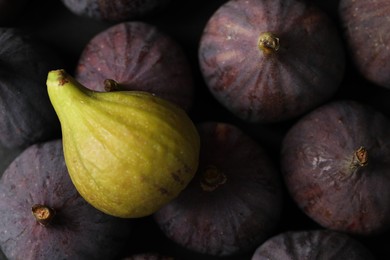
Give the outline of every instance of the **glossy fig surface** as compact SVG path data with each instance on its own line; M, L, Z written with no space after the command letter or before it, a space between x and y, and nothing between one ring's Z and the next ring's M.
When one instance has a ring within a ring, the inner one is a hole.
M144 22L123 22L112 26L94 36L86 45L78 61L75 74L75 78L88 88L98 91L106 91L105 87L124 90L137 90L151 92L178 105L187 111L191 106L193 101L194 87L192 72L192 68L183 49L175 40L155 26Z
M350 100L337 100L318 108L299 120L288 132L283 141L281 155L281 167L286 185L292 197L300 208L315 221L326 228L361 235L370 235L383 232L389 228L390 224L390 159L390 120L380 112L365 104Z
M219 122L204 122L198 125L201 141L201 146L199 166L197 173L186 189L175 199L154 214L154 218L159 226L166 236L187 249L208 255L219 256L227 256L241 254L254 248L274 233L278 225L282 209L282 196L281 180L276 167L262 147L235 125Z
M72 183L67 170L63 154L63 148L61 140L55 140L33 145L22 152L9 166L0 180L0 246L8 260L20 259L114 259L123 247L131 232L132 222L107 215L95 209L80 196Z
M201 71L208 88L216 99L236 116L246 121L255 122L278 122L296 117L320 105L335 95L344 76L345 62L345 55L341 38L334 22L326 13L305 1L289 0L231 0L222 5L209 19L204 29L200 42L198 54Z

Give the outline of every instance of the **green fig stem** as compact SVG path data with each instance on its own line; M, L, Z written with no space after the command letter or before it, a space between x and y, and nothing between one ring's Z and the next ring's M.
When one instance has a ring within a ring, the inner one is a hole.
M40 204L36 204L32 206L32 212L34 216L38 223L44 226L47 226L53 219L56 213L54 209L45 205Z
M223 184L227 181L227 179L226 175L219 170L216 166L212 165L211 165L206 168L201 177L201 181L200 182L201 188L205 191L213 191Z
M274 53L278 51L280 46L279 39L277 36L270 32L265 32L259 35L258 46L261 51L265 54L270 54Z
M368 163L368 152L365 147L361 146L354 152L351 165L352 168L358 168L366 166Z
M104 80L104 90L107 92L118 91L123 90L123 89L120 84L116 81L112 79L108 79Z

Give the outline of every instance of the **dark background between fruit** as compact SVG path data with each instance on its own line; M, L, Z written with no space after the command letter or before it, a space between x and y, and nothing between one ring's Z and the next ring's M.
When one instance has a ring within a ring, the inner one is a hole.
M190 114L195 123L210 120L228 122L235 124L265 147L274 160L278 164L278 155L281 142L284 135L294 121L292 120L280 123L265 125L244 122L233 116L211 96L203 80L198 66L197 53L198 44L205 24L214 11L227 0L185 0L173 0L168 8L155 15L139 19L154 25L175 39L184 49L192 65L195 83L195 102ZM95 35L114 24L74 15L64 7L60 0L35 0L29 2L26 7L9 26L20 27L32 33L60 54L65 63L65 69L72 74L82 50L89 40ZM390 97L390 90L371 84L362 78L355 69L352 63L348 58L345 76L335 99L348 98L368 103L390 117L390 105L387 101ZM147 217L139 220L139 224L135 227L133 239L129 244L128 253L134 253L150 251L157 251L170 255L178 255L185 256L184 259L213 259L190 253L180 248L165 238L151 218ZM300 211L286 193L283 218L278 231L320 228L317 224L312 221ZM380 259L390 259L390 249L386 244L390 236L390 232L373 237L356 237L362 242ZM316 0L315 2L337 22L337 1ZM2 158L2 168L16 153L6 152ZM251 252L244 256L229 258L234 259L250 258Z

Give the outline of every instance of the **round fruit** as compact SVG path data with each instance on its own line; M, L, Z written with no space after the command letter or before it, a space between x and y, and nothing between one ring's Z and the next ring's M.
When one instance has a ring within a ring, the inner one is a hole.
M185 111L172 103L147 92L131 91L98 92L87 89L63 70L49 71L47 82L47 88L53 105L61 122L65 157L66 163L73 182L80 193L87 201L97 208L108 214L120 217L141 217L152 214L179 194L188 184L197 170L199 151L199 136L193 123Z
M252 260L271 259L321 259L326 260L337 259L360 260L373 260L375 259L371 252L361 243L357 240L345 234L328 230L320 230L288 231L284 232L272 237L258 247L252 257Z
M59 136L60 124L53 108L50 103L45 87L45 83L48 71L62 64L62 62L54 51L25 31L9 27L0 28L0 94L0 144L10 149L19 148L23 149L34 143L51 139Z
M356 67L365 78L374 83L383 87L390 88L390 74L388 73L390 69L390 26L389 22L390 16L390 2L386 0L371 1L357 0L340 0L339 7L339 16L340 24L343 30L343 34L348 47L348 51Z
M180 45L167 35L162 32L156 27L146 23L140 22L124 22L112 26L98 34L89 41L85 47L79 59L76 71L75 78L88 88L98 91L105 91L106 89L137 90L151 92L180 106L186 110L191 106L193 98L193 83L192 72L186 56Z
M210 18L204 29L199 48L199 64L206 83L215 98L235 115L244 120L254 122L274 122L290 119L298 116L316 107L331 98L336 92L344 76L345 58L342 41L335 25L326 13L304 1L290 0L279 0L273 1L259 0L231 0L222 5Z
M185 190L176 198L153 215L155 220L167 237L184 247L199 253L218 256L227 256L247 252L268 238L277 229L282 209L282 193L280 176L275 166L261 146L235 126L230 124L219 122L205 122L198 125L201 142L199 168L194 178Z
M63 156L63 148L61 140L53 140L53 141L32 145L22 152L9 166L0 180L0 246L8 260L19 259L115 259L129 237L131 230L132 222L106 215L92 207L80 196L70 180Z
M390 227L390 173L389 169L390 161L390 120L378 111L364 104L349 100L338 100L318 108L299 120L287 133L283 141L281 155L281 166L286 185L292 197L300 208L309 216L323 227L344 232L366 235L382 232Z
M136 19L142 18L158 12L167 6L172 0L122 0L118 1L104 0L62 0L63 4L74 14L88 17L100 20L115 22L119 22L127 20Z

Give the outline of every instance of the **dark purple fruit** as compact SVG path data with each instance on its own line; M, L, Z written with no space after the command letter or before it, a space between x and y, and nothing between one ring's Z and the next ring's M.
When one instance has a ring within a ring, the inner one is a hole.
M285 182L290 194L300 208L310 217L324 227L334 230L363 235L369 235L383 232L390 227L390 120L380 112L364 104L349 100L338 100L318 108L305 116L289 129L282 144L281 159L281 167Z
M124 22L115 25L103 31L90 40L84 49L79 59L75 75L78 80L87 87L94 90L101 91L116 89L125 90L140 90L153 93L170 101L180 106L184 109L189 109L193 101L193 80L191 68L186 56L180 45L171 38L156 27L146 23L140 22Z
M344 76L345 60L343 45L336 26L327 14L305 1L289 0L268 1L264 0L231 0L222 5L210 18L204 29L199 48L199 63L205 81L211 92L217 100L235 115L244 120L254 122L274 122L294 118L318 106L331 98L336 92Z
M301 260L299 259L312 260L318 259L327 260L334 260L338 259L343 260L374 260L375 258L368 248L359 241L345 234L333 231L320 229L318 230L290 231L284 232L272 237L258 247L252 257L252 260L256 260L271 259L275 260L288 259Z
M9 148L25 148L34 143L47 140L59 136L60 125L54 110L49 100L46 88L46 81L48 71L62 66L62 62L55 52L24 31L12 28L0 28L0 135L0 144Z
M106 215L92 207L78 194L69 177L63 156L63 149L61 139L33 145L24 150L9 166L0 180L0 246L8 259L115 259L130 234L132 222Z
M120 260L173 260L176 258L168 256L160 254L161 253L154 253L150 252L152 253L142 253L134 254L123 258Z
M105 0L62 0L63 4L72 12L77 15L84 16L100 20L115 22L119 22L136 19L143 18L147 16L150 16L161 11L168 6L171 0L121 0L117 1Z
M342 28L348 51L353 61L353 63L362 75L371 82L386 88L390 88L390 25L389 21L390 17L390 1L384 0L371 1L359 0L340 0L339 7L339 16L340 24Z
M244 253L254 248L273 234L278 226L282 208L282 193L280 176L275 166L261 146L235 126L227 123L217 122L205 122L198 125L198 129L201 139L201 146L199 168L194 178L180 196L153 215L158 225L167 237L187 249L204 254L218 256L226 256Z

